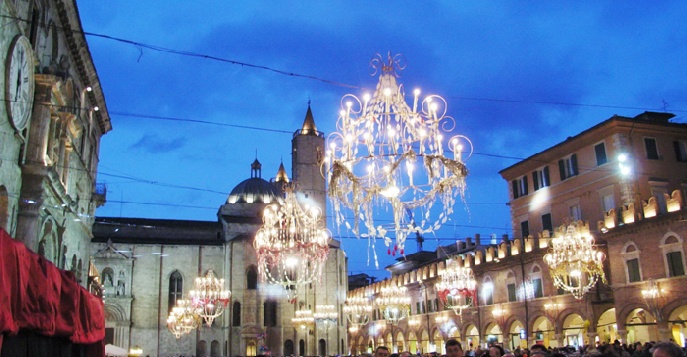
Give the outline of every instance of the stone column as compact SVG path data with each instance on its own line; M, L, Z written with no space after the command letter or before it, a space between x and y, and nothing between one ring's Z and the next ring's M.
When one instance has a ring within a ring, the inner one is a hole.
M623 329L618 329L617 332L619 336L619 339L621 343L627 343L627 330Z
M598 333L594 331L595 332L587 332L586 334L588 341L588 345L594 347L596 346L596 338L598 335Z

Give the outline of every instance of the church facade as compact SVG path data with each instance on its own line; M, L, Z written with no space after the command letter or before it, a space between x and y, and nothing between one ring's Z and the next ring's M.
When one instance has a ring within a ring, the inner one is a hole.
M334 324L301 326L292 322L296 310L316 310L318 306L333 305L340 316L346 298L347 276L347 259L338 242L333 239L321 280L297 289L296 296L287 298L283 287L263 283L258 275L257 258L253 245L254 236L262 224L262 212L266 205L283 197L281 186L289 180L282 164L275 178L268 181L262 178L262 167L257 159L251 164L251 177L236 185L229 195L225 204L218 208L218 221L195 221L128 218L97 218L93 228L94 236L91 246L93 263L101 274L104 290L106 317L106 342L126 348L136 346L143 350L143 355L171 356L182 355L208 356L305 355L333 355L347 353L346 323L340 317ZM231 294L231 299L224 313L209 327L205 325L177 339L167 328L166 319L177 299L186 297L196 277L205 275L210 269L224 281ZM302 128L294 133L292 141L292 170L299 202L311 202L326 210L324 180L319 170L324 148L324 135L316 127L309 107Z

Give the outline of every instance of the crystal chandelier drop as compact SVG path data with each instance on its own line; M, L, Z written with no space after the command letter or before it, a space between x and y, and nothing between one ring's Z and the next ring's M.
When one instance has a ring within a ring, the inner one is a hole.
M194 290L189 291L189 297L192 305L198 315L202 318L208 326L211 326L214 319L222 314L228 303L231 292L224 289L224 279L218 279L212 270L209 269L205 277L197 277L194 283Z
M316 305L316 309L313 315L315 323L320 327L326 330L328 328L336 324L338 320L338 314L334 305Z
M547 264L555 286L571 293L577 299L582 299L586 293L595 285L598 280L605 282L605 275L603 269L603 262L605 258L605 254L597 249L594 238L590 235L589 226L581 221L562 226L556 230L555 235L551 240L551 245L548 253L544 256L544 260Z
M361 297L349 297L344 305L343 310L352 329L356 330L368 323L373 309L372 302L369 298Z
M470 267L463 267L458 264L457 260L449 259L445 269L439 273L440 278L438 283L435 286L437 293L445 306L451 308L457 315L461 315L463 309L470 307L476 300L477 284L474 276L473 271Z
M464 193L467 169L463 162L472 154L472 144L465 136L450 133L455 129L455 119L447 115L447 102L442 98L432 94L420 99L420 91L415 89L412 107L406 103L404 87L396 82L397 72L405 68L402 57L389 55L386 61L378 54L372 61L373 76L380 72L378 84L373 94L364 96L362 100L352 94L345 95L341 102L341 110L337 123L337 130L328 137L328 150L325 160L330 198L336 223L351 228L345 217L345 211L351 211L354 222L352 230L357 237L382 238L392 254L404 254L404 243L409 233L429 233L439 229L453 211L457 196ZM383 225L374 220L387 219L390 213L394 223ZM396 243L392 246L392 238L387 237L387 232L394 232ZM361 233L361 220L367 232Z
M296 198L296 194L291 187L287 187L285 200L283 204L271 204L265 208L263 216L263 226L258 230L253 244L257 255L259 273L262 280L283 286L287 292L294 294L297 286L306 284L319 280L329 252L330 235L324 226L321 210L315 206L302 208Z
M407 288L403 286L399 287L397 286L390 286L381 288L381 295L374 301L381 311L383 316L388 323L392 325L396 325L402 320L408 316L410 308L411 298L407 294Z
M309 325L310 326L314 324L315 320L312 310L308 309L300 309L295 311L295 317L292 318L292 323L298 326L302 329L306 329Z

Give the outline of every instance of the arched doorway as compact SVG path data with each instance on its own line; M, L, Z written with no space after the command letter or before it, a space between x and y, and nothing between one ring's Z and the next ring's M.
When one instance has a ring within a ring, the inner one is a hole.
M503 347L510 350L515 350L516 347L525 348L527 347L527 341L526 336L521 335L525 332L524 326L519 320L515 320L511 325L510 329L508 346Z
M596 331L598 336L599 342L604 343L604 342L611 343L615 340L620 338L617 332L617 328L616 313L615 308L610 308L600 315L597 325Z
M326 356L327 354L327 348L326 342L324 339L320 339L318 342L318 346L319 356Z
M636 308L629 313L626 319L625 323L627 334L627 343L654 341L658 340L658 331L655 318L647 311L641 308Z
M671 328L671 336L676 343L683 347L687 347L687 341L685 341L687 334L687 305L683 305L674 309L670 314L668 320L669 325Z
M196 348L196 356L201 357L207 357L207 342L204 340L202 340L198 342Z
M487 344L497 343L501 344L503 341L502 331L500 327L496 323L492 322L487 325L485 330L486 340Z
M397 331L395 336L396 352L400 353L401 352L406 351L406 347L405 338L402 332L403 331Z
M429 346L429 334L427 330L423 329L420 336L420 346L421 352L422 354L431 352L430 351Z
M412 330L408 334L408 351L412 353L416 353L418 350L418 343L416 335Z
M429 351L432 352L437 352L437 354L444 354L443 350L444 348L443 338L439 329L435 329L433 332L433 347L434 351Z
M479 331L475 325L471 324L466 327L465 333L465 341L467 345L463 347L465 351L473 350L481 344L480 338Z
M305 356L305 342L302 338L299 342L299 351L298 351L300 356Z
M289 356L294 355L295 351L294 350L294 343L293 341L289 339L284 342L284 354L285 356Z
M555 328L551 320L544 316L540 316L534 320L532 334L533 338L533 342L537 344L542 344L545 346L551 346L552 341L555 341Z
M563 322L562 329L564 336L564 344L573 346L577 347L586 343L584 339L586 336L588 323L586 323L580 315L575 313L570 313L572 314L567 315ZM592 345L595 341L589 341Z

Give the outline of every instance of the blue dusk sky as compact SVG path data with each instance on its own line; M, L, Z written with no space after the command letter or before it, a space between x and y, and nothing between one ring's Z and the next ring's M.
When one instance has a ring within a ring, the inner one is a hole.
M375 87L378 78L370 76L369 63L375 54L403 54L407 66L398 79L408 90L420 87L425 94L438 94L448 101L448 113L458 121L454 132L468 136L474 144L475 153L466 163L470 171L464 204L459 202L450 221L435 235L425 236L425 251L478 233L485 237L512 234L508 202L508 185L497 172L617 114L632 117L645 111L667 111L676 114L675 122L687 122L687 1L350 1L152 1L130 0L107 1L76 0L114 128L102 138L98 182L107 184L107 204L96 211L97 216L216 221L218 211L235 185L250 177L250 163L257 157L263 165L262 178L274 177L281 161L291 176L291 137L302 124L309 100L318 129L328 134L334 130L342 96L351 93L359 96ZM338 231L327 222L348 255L350 273L366 273L382 278L390 275L382 268L394 261L380 242L375 245L380 267L375 266L366 239L359 240L344 230ZM415 253L417 244L408 241L405 253Z

